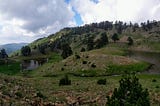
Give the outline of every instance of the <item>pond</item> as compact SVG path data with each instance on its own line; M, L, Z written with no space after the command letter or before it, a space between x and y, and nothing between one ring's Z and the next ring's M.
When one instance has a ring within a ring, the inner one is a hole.
M23 60L20 65L22 71L23 70L33 70L37 68L47 62L48 62L48 58L43 58L34 60L33 59L31 60Z
M152 64L151 68L147 71L147 73L156 74L160 74L160 53L152 52L137 51L129 51L128 55L131 59L132 58L143 61L147 62Z

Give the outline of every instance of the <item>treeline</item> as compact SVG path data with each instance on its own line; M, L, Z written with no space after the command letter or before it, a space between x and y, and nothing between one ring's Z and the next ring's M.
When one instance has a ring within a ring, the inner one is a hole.
M31 47L29 46L25 46L21 48L21 54L24 56L29 56L31 55L31 51L32 49L35 50L35 49L39 51L42 54L46 54L47 50L49 50L53 52L54 51L61 53L61 55L64 59L73 54L73 53L72 49L70 45L74 42L74 38L71 36L67 36L65 35L57 39L53 42L48 42L36 45L31 49ZM97 35L91 34L89 33L83 36L84 37L81 41L82 44L86 46L85 47L81 47L80 52L88 51L90 50L97 49L101 48L105 46L109 43L109 39L106 32L100 32L96 34L99 34ZM119 39L119 34L115 33L114 33L111 38L113 41L114 42L118 41ZM133 45L133 39L130 37L128 37L128 45ZM97 37L98 35L98 39ZM75 41L76 43L76 40Z
M143 31L148 31L152 29L154 27L158 27L160 23L159 21L149 21L149 20L146 22L141 22L140 24L136 23L131 23L133 22L128 23L120 21L115 21L115 23L107 21L99 22L101 23L96 23L88 24L83 26L71 28L64 28L64 30L71 30L71 32L69 33L74 34L82 34L92 32L97 30L98 29L102 29L108 31L113 29L113 28L118 32L116 33L121 34L123 30L128 29L126 28L131 28L134 33L138 28L142 28Z
M61 33L61 36L57 37L54 41L49 40L54 36L56 36L56 34L53 34L48 37L48 41L34 45L29 47L23 47L21 50L21 54L24 56L28 56L31 54L31 50L38 50L40 53L45 54L47 53L48 49L51 51L56 51L60 52L63 58L65 58L73 54L72 48L71 45L76 43L78 38L83 46L84 44L85 46L86 47L81 47L80 45L81 52L100 48L108 44L109 43L109 39L108 36L110 36L113 41L115 42L120 39L119 38L119 37L127 28L132 31L131 33L136 31L138 30L145 31L149 31L155 27L159 27L160 26L160 22L158 21L151 21L143 22L139 24L130 22L131 23L127 23L120 21L116 21L115 23L107 21L103 21L105 22L95 23L94 23L78 27L69 28L65 28L60 31L61 32L65 31L64 32L66 33ZM133 45L133 41L132 37L128 37L127 42L128 40L128 45ZM39 39L38 38L37 42L41 40L43 38ZM110 31L113 33L108 33ZM108 34L109 34L111 35L107 35ZM98 38L96 37L99 36Z

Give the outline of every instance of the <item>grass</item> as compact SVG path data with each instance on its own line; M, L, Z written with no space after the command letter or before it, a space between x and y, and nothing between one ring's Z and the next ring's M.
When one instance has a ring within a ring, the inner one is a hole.
M132 72L140 72L145 70L149 67L148 63L138 61L122 56L126 54L124 49L113 47L113 49L111 47L107 47L95 50L78 54L81 57L77 60L74 55L64 60L62 58L58 53L52 53L46 56L49 58L49 62L45 64L35 70L26 73L28 77L24 77L23 75L17 74L20 71L13 71L13 69L16 69L16 63L12 66L12 70L6 71L5 75L12 72L15 72L11 74L16 76L9 76L1 77L0 82L8 89L4 91L4 95L10 95L11 91L16 91L14 94L20 97L22 96L31 100L36 100L40 96L43 101L65 103L70 101L70 98L75 101L78 98L82 99L82 102L96 100L94 99L100 98L99 100L93 103L85 104L86 105L96 105L100 106L105 104L106 96L113 92L113 90L119 86L119 80L121 79L121 75L117 76L106 76L112 74L123 74L127 71ZM143 87L148 89L150 93L151 103L154 105L159 105L160 103L159 97L160 93L159 85L160 85L160 75L137 74L139 80ZM71 81L71 85L65 86L59 86L59 81L66 73ZM97 84L97 80L106 79L106 84L102 85ZM22 97L14 100L15 101L23 101ZM20 91L17 92L15 89L18 85ZM2 68L6 70L9 68L0 67L0 73ZM96 67L91 67L92 63L96 65ZM87 61L87 64L83 64L83 61ZM153 80L157 80L154 83ZM10 82L14 80L14 83ZM34 94L39 96L33 96ZM41 57L40 55L36 57ZM64 68L64 70L60 69ZM0 89L1 91L1 86Z
M122 56L126 55L125 49L120 48L116 46L118 44L111 44L107 45L107 46L103 48L90 51L89 52L89 53L94 54L100 54L111 55L115 55ZM112 47L112 45L115 45L115 47Z
M119 86L119 80L123 77L119 76L110 76L92 77L78 77L70 75L69 76L70 81L71 79L72 84L69 86L59 86L59 80L64 76L62 75L54 77L37 78L39 79L35 78L31 80L30 81L33 87L34 88L41 92L46 96L47 100L56 101L67 101L67 97L72 97L73 99L77 99L75 98L80 97L84 99L84 101L89 99L90 98L95 99L100 95L103 97L100 99L105 99L109 92L112 92L114 89L115 88ZM157 75L150 75L144 74L140 74L138 75L137 75L139 79L141 84L142 84L143 88L147 88L149 90L150 94L156 93L159 94L160 90L155 87L160 84L160 77ZM107 83L106 85L98 85L97 82L100 79L106 79ZM154 95L150 95L150 97L152 101L153 105L156 102L152 99L155 99L159 96ZM152 82L152 80L153 78L157 80L157 82ZM160 103L160 101L157 103L156 104ZM99 104L97 103L97 105L101 105ZM56 100L55 98L56 96ZM51 94L53 95L50 95Z
M19 73L20 71L20 63L18 62L14 62L16 63L10 63L2 65L0 65L0 73L6 74L9 75L15 75Z
M61 61L63 58L59 55L61 54L56 53L52 53L49 58L49 63L53 63Z
M108 65L106 69L107 73L112 74L122 74L127 73L138 72L142 72L148 69L150 65L149 63L143 62L139 62L137 63L125 65L113 64Z

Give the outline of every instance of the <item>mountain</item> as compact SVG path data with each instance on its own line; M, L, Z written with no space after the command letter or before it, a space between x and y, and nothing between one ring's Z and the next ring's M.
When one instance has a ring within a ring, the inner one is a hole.
M128 24L122 22L118 22L114 23L106 21L99 23L95 23L83 26L70 28L65 28L56 33L43 38L38 39L28 45L31 49L31 54L28 56L24 56L18 51L14 53L10 58L19 62L15 64L11 63L0 67L0 73L8 74L9 76L1 74L0 83L7 89L2 89L2 93L1 96L5 97L4 100L11 104L14 100L15 105L59 105L98 105L96 106L106 105L106 98L112 95L114 90L118 85L119 80L123 82L124 81L120 80L121 76L129 76L125 73L138 73L137 77L138 76L143 87L148 89L150 96L151 106L155 104L155 105L159 106L160 102L159 95L160 95L159 88L160 83L159 70L159 64L160 42L160 22L154 21L153 22L141 23L141 25L132 23ZM38 65L40 66L33 71L29 70L27 71L25 67L27 65L33 67ZM138 54L135 59L134 53ZM152 61L156 61L156 64L152 63ZM157 53L154 58L154 52ZM28 64L27 60L31 60ZM150 61L145 61L146 58ZM45 59L46 63L43 64ZM21 65L18 64L22 61ZM157 75L152 73L157 73ZM14 75L13 77L10 75ZM140 101L141 104L141 98Z
M28 44L29 43L9 43L11 44L0 45L0 49L4 48L6 50L7 54L9 54L20 49L22 48L20 47L22 47Z
M41 38L29 44L31 48L35 51L35 50L40 51L39 48L39 47L43 48L42 47L46 50L51 50L53 51L58 49L59 50L61 49L62 45L69 44L72 49L74 53L79 52L80 52L82 48L85 48L86 52L89 48L87 47L92 46L90 49L90 50L100 48L104 46L102 43L103 43L104 36L103 36L105 32L105 34L108 38L110 44L114 42L113 41L112 36L116 33L118 37L119 40L116 42L124 43L128 43L128 37L130 37L133 39L134 45L131 47L137 50L142 50L147 51L145 50L154 51L160 52L160 44L159 46L160 38L160 21L148 21L140 24L136 23L130 23L128 24L124 22L120 21L116 21L115 23L107 21L103 21L105 22L95 23L94 23L78 27L66 28L65 28L54 34L50 35L47 37Z

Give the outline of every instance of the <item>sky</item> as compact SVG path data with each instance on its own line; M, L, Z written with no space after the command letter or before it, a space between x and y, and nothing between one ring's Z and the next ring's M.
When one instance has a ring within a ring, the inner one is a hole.
M89 24L95 22L99 22L108 20L109 21L113 21L119 20L127 22L131 21L140 23L149 20L159 20L160 18L160 13L159 15L160 7L160 0L0 0L0 44L14 43L25 42L31 42L39 38L45 37L56 32L65 27L69 27L80 26L85 24Z

